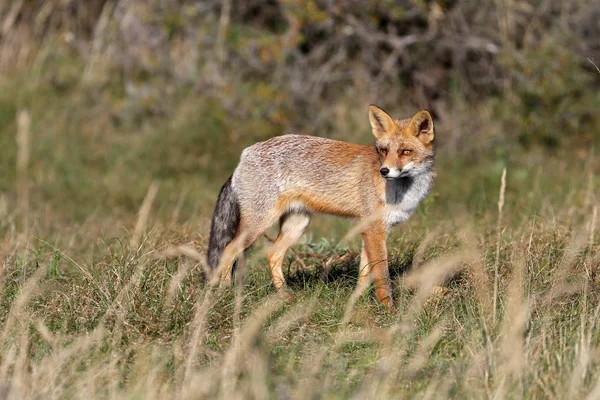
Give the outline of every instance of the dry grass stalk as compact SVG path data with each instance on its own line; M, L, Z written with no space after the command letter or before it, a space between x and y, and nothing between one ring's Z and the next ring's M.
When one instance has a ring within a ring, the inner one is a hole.
M150 186L138 213L138 216L134 231L131 240L131 246L138 251L141 244L142 235L147 224L152 205L158 192L159 186L158 182L153 182Z
M600 73L600 69L596 63L590 58L588 56L587 60L595 67L598 72L599 73Z
M216 40L216 51L220 69L223 68L226 60L226 56L225 41L229 25L231 9L231 0L221 0L221 10L219 22L219 27Z
M356 331L351 331L345 326L336 334L334 343L335 347L327 350L333 354L343 345L351 343L361 343L376 342L380 345L379 357L368 379L363 380L362 385L352 398L358 399L367 398L377 398L390 389L390 385L396 381L396 377L404 360L402 356L405 351L406 340L403 341L404 335L400 335L398 343L395 339L402 328L397 324L385 329L378 328L374 329L363 329ZM313 393L318 393L318 388L312 387ZM323 358L319 358L319 362L323 362ZM314 381L315 386L319 381ZM391 376L391 380L387 378Z
M192 378L197 360L199 351L202 347L201 343L206 333L206 320L209 312L215 300L212 287L208 287L205 292L203 298L199 298L196 308L195 315L191 325L191 337L188 343L188 353L185 365L184 375L185 381L189 382Z
M178 291L181 291L181 284L182 282L188 274L192 267L192 264L189 262L183 262L179 264L179 268L175 275L172 278L168 288L166 297L164 303L164 309L167 310L172 306L173 302Z
M4 18L1 31L3 36L7 35L11 30L20 12L24 2L24 0L18 0L12 2L10 9Z
M575 230L571 239L565 250L559 265L553 275L553 284L548 292L543 296L542 301L543 305L548 305L557 298L563 296L581 292L587 284L576 282L572 283L567 281L569 277L575 270L575 266L577 258L584 247L588 239L588 234L582 226Z
M592 217L590 221L589 245L591 246L594 244L595 234L595 229L597 222L597 217L598 209L597 205L594 205L592 213Z
M235 288L234 286L235 294L234 307L233 318L233 322L234 330L236 331L240 329L241 319L242 306L243 302L243 295L244 277L247 272L245 268L246 264L243 250L237 260L237 265L235 277Z
M128 281L121 289L117 295L107 308L107 309L101 321L105 322L109 316L116 316L118 323L124 323L125 315L127 309L127 305L131 303L131 298L130 294L135 293L139 288L140 280L144 271L144 270L148 263L147 261L143 261L141 256L135 266L135 270Z
M442 321L437 324L425 338L419 341L418 349L406 366L402 373L404 379L410 379L425 367L430 356L430 353L433 348L438 342L442 336L447 325L445 321Z
M102 12L94 29L94 32L89 61L86 66L85 70L82 75L82 79L84 82L89 80L92 76L97 63L99 62L102 56L102 50L104 46L105 34L114 5L114 2L109 0L103 6Z
M298 383L296 390L297 395L296 396L297 399L309 399L318 397L319 392L319 388L315 383L319 380L318 375L325 363L328 352L320 348L315 348L311 353L306 355L302 361L301 372L303 373L299 375Z
M504 199L506 187L506 168L504 168L501 179L501 185L498 203L498 213L497 226L496 257L494 267L494 282L493 305L493 319L494 323L496 322L497 306L498 296L499 274L500 246L501 248L502 220L502 213L504 205Z
M529 323L529 301L524 298L524 287L526 268L525 259L520 254L514 264L513 274L508 287L506 312L503 321L503 326L501 334L501 342L499 346L499 357L498 362L499 366L500 382L496 390L496 397L501 398L505 397L506 384L510 384L512 389L516 385L520 385L526 361L525 358L526 351L524 339L524 335Z
M29 279L25 282L19 294L13 302L8 316L4 324L4 329L1 336L0 345L6 345L11 332L15 327L20 328L24 319L26 305L30 301L32 297L40 288L39 282L43 277L46 272L46 268L40 266Z
M340 244L346 243L356 236L362 233L366 229L374 222L378 221L383 216L384 212L383 211L379 211L372 214L368 217L361 220L352 227L343 237L340 241Z
M60 348L61 349L48 356L44 363L34 370L36 373L27 373L27 385L28 391L24 397L33 398L37 397L46 398L53 392L66 392L69 388L69 380L76 375L78 368L81 368L82 364L88 357L91 350L102 344L102 341L106 334L105 328L101 325L99 327L90 332L86 335L77 336L69 340L69 344ZM89 382L94 380L93 374L84 374Z
M415 271L411 271L404 279L405 284L409 287L418 288L410 308L404 319L409 320L422 310L423 305L430 296L436 293L436 289L443 285L446 281L452 277L459 271L463 264L469 260L471 256L468 251L462 250L447 254L430 261Z
M425 237L421 241L418 246L413 257L412 264L412 269L417 268L423 261L425 255L425 251L430 247L436 237L438 237L443 227L439 226L427 233Z
M175 226L178 222L179 216L180 214L186 198L189 191L189 187L185 187L181 193L179 197L176 205L172 213L170 224L171 225Z
M370 284L372 280L370 275L369 275L364 285L357 285L353 291L347 302L342 319L341 324L345 325L350 321L355 306L357 302Z
M42 320L38 320L36 324L36 328L37 330L45 341L54 349L58 346L59 339L58 335L54 335L48 328L44 323Z
M493 319L493 283L489 275L486 270L484 263L484 257L481 250L478 245L474 229L470 222L462 233L467 251L470 256L467 265L468 276L475 291L478 306L484 319Z
M595 233L595 229L597 221L597 213L598 209L596 205L594 205L592 213L592 217L590 221L588 246L592 254L594 249ZM586 261L586 270L589 281L594 288L596 284L597 270L595 263L597 261L592 258L590 265Z
M568 390L568 398L576 398L581 397L581 392L584 382L590 372L590 365L594 354L597 349L593 344L593 336L597 329L598 319L600 312L600 303L599 303L592 317L588 319L587 315L583 314L581 316L579 336L579 342L576 347L576 353L575 366L572 372Z
M221 371L221 396L224 398L235 398L239 396L240 387L238 387L239 381L238 377L244 367L250 371L253 365L245 365L244 361L247 360L247 356L253 353L253 345L260 332L265 320L283 305L283 302L275 295L266 298L258 308L246 321L242 327L235 334L231 346L224 356L223 365Z
M185 244L174 247L168 248L158 255L159 257L164 258L173 258L182 256L186 256L200 264L201 267L206 277L210 277L210 269L206 259L206 255L199 252L193 245L189 244Z
M449 391L452 389L452 385L459 379L454 371L444 371L444 373L436 374L431 381L422 397L423 400L446 399L451 398Z
M16 138L17 144L17 159L16 163L17 175L17 194L20 211L22 215L22 229L25 233L28 227L29 207L29 187L28 170L30 155L30 140L31 118L28 110L20 110L17 116L17 134Z
M299 302L290 309L286 311L268 331L266 335L268 340L272 343L279 341L288 331L302 320L308 317L314 309L317 302L317 298L312 298L305 302Z

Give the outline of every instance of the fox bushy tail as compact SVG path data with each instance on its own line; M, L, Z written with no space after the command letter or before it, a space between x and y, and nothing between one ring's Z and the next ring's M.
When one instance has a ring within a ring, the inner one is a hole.
M232 177L230 177L223 186L220 191L212 218L208 251L208 263L211 269L215 270L218 266L225 247L233 240L236 234L240 220L240 208L237 196L232 185Z

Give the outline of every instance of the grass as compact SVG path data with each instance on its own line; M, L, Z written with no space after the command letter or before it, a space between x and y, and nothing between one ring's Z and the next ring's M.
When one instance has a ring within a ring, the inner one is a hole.
M318 218L306 241L292 250L286 263L289 283L299 299L290 305L280 302L271 286L262 250L268 241L262 240L249 255L249 266L232 289L220 290L207 287L198 254L205 249L209 206L198 213L186 208L174 217L174 198L165 197L162 181L155 202L137 203L145 211L119 212L126 217L95 211L79 222L61 213L47 212L32 201L27 225L21 225L12 197L3 195L1 254L4 260L0 303L2 391L18 397L187 397L257 398L432 397L595 397L599 391L597 325L600 309L596 273L599 259L593 164L579 165L579 170L588 171L587 178L572 181L576 165L564 165L557 178L541 169L520 179L508 170L503 218L499 221L497 207L500 179L477 182L477 173L443 156L435 194L407 224L396 229L388 241L398 314L388 314L368 292L345 314L356 283L358 259L356 240L338 243L349 223L334 224L329 218ZM461 171L468 176L472 190L461 192L454 175ZM432 286L444 283L446 292L433 296ZM498 295L494 298L496 267Z
M387 242L398 313L391 314L378 304L372 291L352 303L358 272L358 238L340 242L352 222L330 217L316 217L302 242L290 251L283 269L298 301L282 304L272 289L263 250L270 242L262 237L248 255L248 269L239 272L234 288L221 290L207 286L203 266L210 217L220 185L227 179L245 145L284 132L286 127L266 119L260 112L232 114L233 107L212 94L178 91L164 105L168 118L157 114L152 103L121 93L124 86L115 81L100 88L78 82L82 67L60 52L36 76L0 80L0 264L0 397L33 398L448 398L599 398L600 394L598 318L600 314L597 267L600 261L597 206L598 163L591 148L565 147L545 153L534 147L527 152L512 142L499 143L498 124L487 119L487 102L473 109L462 103L449 111L463 129L491 138L496 148L486 148L479 142L448 146L451 127L438 125L438 177L434 191L408 223L396 228ZM371 143L364 108L370 94L358 91L324 115L322 135L355 142ZM251 80L236 88L243 108L254 110L251 93L260 92ZM32 117L30 127L16 122L21 111ZM434 286L443 284L445 291L435 294ZM506 188L500 183L506 167Z

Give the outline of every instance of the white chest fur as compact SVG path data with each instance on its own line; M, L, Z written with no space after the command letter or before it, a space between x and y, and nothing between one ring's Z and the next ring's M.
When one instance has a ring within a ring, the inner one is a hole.
M386 192L385 196L386 206L386 221L389 227L406 221L412 216L418 205L428 194L431 188L433 181L433 174L426 173L415 177L409 177L386 181Z

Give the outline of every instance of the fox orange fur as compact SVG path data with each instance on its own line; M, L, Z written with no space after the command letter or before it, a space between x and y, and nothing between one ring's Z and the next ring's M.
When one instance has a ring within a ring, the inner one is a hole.
M369 121L376 140L375 146L365 146L311 136L285 135L252 145L243 151L239 164L230 178L221 189L212 219L208 255L209 263L222 287L230 284L233 265L238 256L247 248L268 228L279 220L280 232L268 255L269 268L275 288L283 295L287 294L282 265L286 252L300 237L308 225L313 213L333 214L358 220L362 228L362 248L358 282L359 290L364 290L373 281L378 300L389 308L394 308L387 261L386 236L391 227L408 219L422 200L427 196L434 182L434 124L429 112L423 109L409 119L395 120L381 109L371 104L369 108Z

